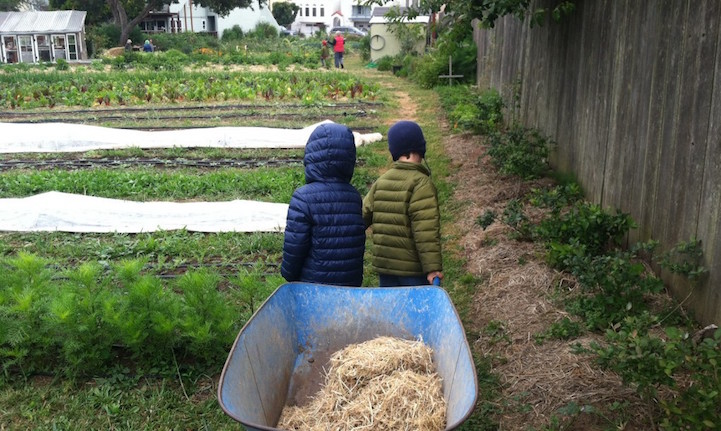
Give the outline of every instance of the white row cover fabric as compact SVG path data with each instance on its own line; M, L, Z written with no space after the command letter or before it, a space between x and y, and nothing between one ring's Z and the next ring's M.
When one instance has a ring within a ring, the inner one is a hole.
M189 231L208 232L284 232L288 208L287 204L242 200L222 202L138 202L64 193L52 191L25 198L12 198L0 199L0 231L15 231L26 232L53 231L95 233L108 232L131 233L150 232L158 230L177 230L185 228Z
M133 148L171 148L175 147L190 148L204 147L223 148L304 148L311 133L318 125L333 122L326 120L300 129L286 129L262 127L223 127L160 131L147 131L119 129L88 125L57 123L0 123L0 153L82 152L91 150ZM356 147L379 141L383 138L380 133L362 134L354 132Z

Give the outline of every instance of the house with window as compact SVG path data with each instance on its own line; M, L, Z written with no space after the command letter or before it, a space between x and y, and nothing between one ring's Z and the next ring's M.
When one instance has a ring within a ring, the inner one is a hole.
M13 12L0 12L0 63L29 63L52 62L62 59L72 63L88 59L85 38L85 11L63 10L65 11L35 11Z
M333 27L352 27L369 32L370 28L370 20L377 5L367 5L364 0L288 0L298 5L300 9L290 29L306 35L311 35L317 32L325 33L329 29ZM392 6L407 7L413 4L417 5L418 0L393 0L383 4L387 8Z
M386 16L391 7L376 7L373 12L373 16L370 21L370 54L371 61L376 61L381 58L386 56L391 57L401 54L407 54L403 49L409 49L417 53L422 54L430 43L429 23L431 22L431 16L418 16L412 19L404 19L399 25L414 25L419 27L419 37L415 42L411 41L412 47L405 46L391 28L392 24ZM402 7L398 9L402 13L406 11Z
M368 21L370 18L370 6L353 5L350 1L336 0L294 0L293 3L297 4L300 8L295 20L290 29L305 35L312 35L318 32L325 33L330 27L347 26L354 27L352 19L355 9L356 16L360 18L365 7L367 9Z
M210 8L203 7L191 0L181 0L180 2L166 5L160 10L151 12L139 25L141 31L149 34L158 33L168 33L185 32L208 33L218 37L222 37L223 32L237 25L245 32L252 31L260 23L266 23L280 29L268 6L261 6L257 0L248 8L237 8L233 10L226 16L222 17Z

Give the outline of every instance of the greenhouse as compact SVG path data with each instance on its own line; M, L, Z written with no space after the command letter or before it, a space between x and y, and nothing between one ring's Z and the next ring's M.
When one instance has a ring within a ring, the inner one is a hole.
M28 12L0 12L0 62L5 63L30 63L53 62L62 59L66 61L73 62L87 59L84 24L86 16L86 11L30 11Z

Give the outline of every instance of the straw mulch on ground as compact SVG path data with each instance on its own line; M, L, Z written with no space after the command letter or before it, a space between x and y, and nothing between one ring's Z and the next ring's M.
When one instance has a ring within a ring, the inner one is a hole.
M467 262L466 269L479 278L472 306L471 321L465 324L466 332L478 335L469 339L473 349L483 357L492 359L493 373L500 378L503 405L496 408L494 415L503 430L541 429L549 426L553 417L565 419L561 412L564 407L574 403L579 406L590 405L601 410L612 404L623 405L633 414L623 423L610 423L597 415L578 416L565 430L601 430L616 426L629 430L649 429L644 426L650 414L649 405L641 400L634 389L624 385L619 376L595 366L590 356L574 353L573 344L585 345L603 341L603 334L591 333L572 340L547 339L540 343L535 338L553 323L566 317L573 318L553 298L556 291L576 292L579 288L576 280L549 267L544 260L545 251L540 244L513 240L513 229L498 220L484 230L475 220L488 210L500 215L510 200L522 198L532 189L548 186L548 179L531 182L525 182L498 174L485 154L486 148L481 137L464 134L447 136L443 146L457 169L451 179L455 184L454 201L462 206L452 231L459 234L458 247ZM541 216L536 208L525 207L527 214L531 220Z
M339 431L359 429L376 431L397 430L437 431L445 428L446 406L442 391L442 383L432 361L432 350L421 341L405 340L389 337L380 337L363 343L350 345L332 355L323 386L306 406L287 406L282 413L277 428L289 430L317 431Z

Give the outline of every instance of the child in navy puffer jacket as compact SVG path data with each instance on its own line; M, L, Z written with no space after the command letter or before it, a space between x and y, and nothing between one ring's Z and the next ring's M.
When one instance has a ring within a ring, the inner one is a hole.
M356 161L356 148L353 133L348 127L337 124L322 124L313 131L306 145L304 160L306 184L294 191L289 206L285 231L281 273L286 280L346 286L360 286L363 278L363 259L365 244L365 223L362 216L362 199L356 188L350 184Z

